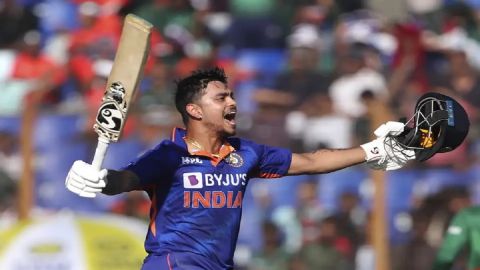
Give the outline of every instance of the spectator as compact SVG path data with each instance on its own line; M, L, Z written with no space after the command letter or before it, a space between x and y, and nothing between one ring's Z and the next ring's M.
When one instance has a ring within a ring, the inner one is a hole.
M296 205L297 211L297 218L301 226L302 230L302 245L309 244L317 241L319 235L318 224L321 222L323 218L327 216L327 212L322 206L318 198L318 184L316 180L309 180L301 183L298 188L298 204Z
M329 214L322 206L318 198L318 184L316 179L312 178L301 182L296 189L296 197L297 201L295 205L290 206L290 205L279 207L273 209L272 219L285 233L285 243L288 251L292 253L296 252L304 245L316 242L319 236L318 223Z
M430 269L439 270L443 270L452 269L452 265L457 269L476 269L480 264L476 251L478 250L477 223L478 225L479 209L478 205L472 207L467 207L456 214L450 223L439 251L436 258L433 267ZM468 251L468 261L466 264L462 262L459 263L461 256L459 256L466 247ZM456 267L460 264L459 268Z
M354 47L349 49L348 53L339 56L339 75L336 80L332 83L329 89L329 94L332 101L335 112L344 115L354 118L360 117L366 113L366 108L361 99L361 96L364 91L368 89L377 97L384 100L389 96L386 87L386 82L383 76L378 72L366 67L363 52L358 50Z
M439 78L436 82L436 87L441 88L436 91L445 91L446 93L455 97L464 105L470 118L474 121L478 121L478 108L480 108L480 78L477 70L472 67L468 61L467 55L463 49L453 47L445 51L445 53L448 63L448 72Z
M258 112L254 117L253 121L254 129L249 135L261 140L272 139L269 134L276 134L277 145L281 145L286 146L291 144L290 138L283 136L277 136L285 133L284 128L287 113L293 110L300 110L302 105L311 98L316 95L326 94L330 81L328 76L322 74L317 71L320 41L317 31L312 25L300 25L290 36L288 40L289 44L289 50L288 69L281 73L278 77L273 88L267 88L257 89L253 96L254 101L258 104Z
M361 207L358 195L352 192L348 192L341 193L339 205L339 209L333 216L337 223L338 230L338 234L341 236L346 237L351 244L352 245L351 250L346 250L345 253L348 259L353 263L356 251L360 244L361 237L366 220L366 211Z
M10 212L14 212L16 207L17 185L17 183L12 179L2 170L0 168L0 217L1 217L3 213Z
M183 50L185 45L194 39L194 31L197 21L195 21L196 16L196 12L192 7L190 1L184 0L172 1L174 0L154 0L145 5L138 7L135 13L141 17L152 23L161 34L172 46L172 57L177 59L183 55Z
M299 252L300 255L306 266L307 270L325 269L340 270L349 269L349 264L346 257L341 253L351 248L348 242L344 241L345 239L338 237L338 228L336 227L336 223L334 219L330 217L321 220L318 229L320 234L315 242L304 245Z
M147 109L152 106L167 106L174 110L174 108L172 105L174 93L174 87L172 79L171 81L172 73L171 67L167 65L161 61L156 61L150 73L144 76L144 81L148 85L142 91L138 98L137 107L143 109L141 110Z
M299 25L293 33L288 37L289 48L288 68L278 76L273 89L261 89L257 91L254 97L259 106L279 106L284 111L298 109L301 104L315 94L327 93L328 86L330 82L328 77L318 72L317 68L318 64L319 51L321 42L317 31L313 25Z
M80 93L87 91L90 86L91 82L95 78L95 73L93 65L96 60L105 59L113 61L119 40L120 36L121 25L118 17L114 17L108 16L108 20L102 16L101 7L96 3L91 1L87 1L80 4L78 10L78 14L80 23L80 27L71 33L70 37L69 52L70 56L69 67L71 73L76 82Z
M429 218L425 213L419 211L412 214L412 218L413 224L410 233L410 237L407 243L397 247L393 247L392 256L392 268L395 270L401 270L405 269L418 270L431 269L435 256L436 250L428 241L426 233L428 228Z
M400 73L407 78L406 83L411 84L410 87L414 88L417 93L421 94L429 90L429 86L427 78L426 61L426 50L421 38L422 36L422 29L413 23L407 23L403 24L397 24L394 28L394 34L397 40L398 46L393 57L392 67L392 72L395 74L398 68ZM402 89L406 86L399 85L391 88L390 91L394 98L400 97L403 94Z
M264 240L263 248L261 252L253 256L251 266L249 269L254 270L287 270L289 258L289 254L283 249L282 244L282 236L280 231L274 223L268 222L264 222L262 228L263 228L262 233Z
M18 143L14 135L8 132L2 131L0 133L0 214L6 211L14 211L16 206L17 185L22 173L22 169L21 165L22 159L17 149Z
M449 223L454 215L466 207L470 206L471 203L470 194L466 187L460 186L455 186L451 187L446 187L436 193L434 193L424 199L422 203L419 205L418 210L427 215L430 219L427 232L426 233L427 241L434 247L438 247L443 239L443 235L448 226Z
M15 42L20 41L28 31L37 30L39 25L39 21L38 18L33 11L32 7L21 4L20 5L20 1L12 0L3 0L0 6L0 48L3 48L13 46Z
M347 148L352 146L353 139L352 136L352 119L334 112L332 102L329 96L324 94L316 94L309 99L301 106L301 110L290 112L286 118L286 130L292 142L294 148L300 150L312 151L315 149L328 147L337 148Z
M147 108L141 109L141 112L139 112L139 120L136 126L137 127L136 136L141 142L145 148L151 147L156 145L162 140L171 137L171 131L175 126L179 126L182 120L177 116L172 109L167 106L161 105L158 106L150 106Z
M365 225L363 229L363 238L357 249L355 256L355 270L368 270L375 269L375 252L372 241L373 241L372 236L372 215L368 213Z
M16 180L20 179L22 172L22 158L19 151L19 142L15 134L11 133L7 131L0 131L0 170L6 173L6 177L11 179Z
M232 0L230 3L230 10L233 15L233 21L226 35L227 44L238 50L248 48L280 48L284 46L285 29L282 29L281 20L288 20L288 17L281 18L277 21L275 17L279 15L283 15L283 11L289 9L282 9L277 6L277 2L281 3L280 1L266 0Z
M43 53L41 49L41 34L37 31L30 31L25 34L22 40L18 42L17 50L9 57L4 58L6 64L10 63L11 65L8 69L3 80L0 80L3 84L4 94L0 103L0 113L5 114L16 114L20 113L25 98L39 99L42 106L52 107L56 105L60 102L59 90L65 79L66 74L60 65L58 65L48 56Z

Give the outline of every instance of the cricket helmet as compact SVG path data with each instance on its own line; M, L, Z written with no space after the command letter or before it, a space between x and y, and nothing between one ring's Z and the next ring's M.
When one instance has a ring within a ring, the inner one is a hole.
M451 97L441 94L433 92L429 92L420 97L416 104L414 114L406 123L405 131L395 138L404 148L414 150L416 156L416 160L424 161L430 158L437 153L448 152L453 150L459 146L464 140L468 133L470 123L466 112L462 106Z

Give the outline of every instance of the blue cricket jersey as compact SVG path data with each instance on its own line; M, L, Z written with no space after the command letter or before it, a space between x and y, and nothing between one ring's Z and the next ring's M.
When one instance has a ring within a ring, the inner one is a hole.
M242 201L249 178L275 178L284 176L288 172L292 155L289 150L257 144L240 138L228 138L217 157L206 152L189 149L184 139L186 131L178 128L172 133L172 140L165 140L130 164L124 169L131 170L139 176L143 190L148 192L152 202L150 214L151 219L145 242L145 247L150 256L166 256L171 253L176 254L189 254L193 256L175 256L188 258L186 264L191 263L205 269L233 269L233 255L237 240L242 212Z

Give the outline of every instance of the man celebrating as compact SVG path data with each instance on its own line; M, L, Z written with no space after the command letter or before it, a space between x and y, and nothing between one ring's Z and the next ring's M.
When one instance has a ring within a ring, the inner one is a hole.
M309 153L292 153L286 149L257 144L251 141L235 137L237 109L233 91L228 87L226 75L222 69L216 68L210 70L198 71L178 82L175 100L177 108L183 119L186 129L175 129L170 140L165 140L120 171L103 169L99 171L83 161L75 161L66 179L66 187L71 191L85 197L95 197L97 193L112 195L135 190L143 190L147 192L152 202L149 226L145 244L148 255L141 269L233 269L233 256L240 225L242 201L246 186L251 178L277 178L288 175L327 173L367 161L367 165L376 169L391 170L403 167L407 161L415 158L415 151L401 147L392 136L403 132L404 123L388 122L375 131L378 138L359 147L339 150L324 149Z

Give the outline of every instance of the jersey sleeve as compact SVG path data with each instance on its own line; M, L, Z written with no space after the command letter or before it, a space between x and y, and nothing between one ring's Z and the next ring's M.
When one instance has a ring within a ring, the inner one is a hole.
M153 185L161 184L161 181L164 181L168 172L171 167L168 163L169 163L169 151L167 151L166 143L164 142L156 147L146 152L123 168L124 170L128 170L133 172L139 177L141 185L143 189L147 189Z
M439 249L433 266L433 270L449 270L451 267L460 251L464 248L467 242L469 233L468 224L468 216L467 212L463 211L457 214L451 222L444 237L444 239Z
M266 178L278 178L286 175L290 167L292 156L292 154L290 150L282 148L263 145L257 145L256 151L259 158L258 171L255 177Z

